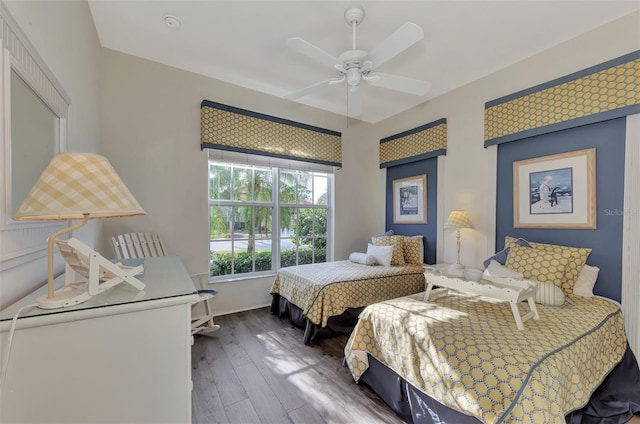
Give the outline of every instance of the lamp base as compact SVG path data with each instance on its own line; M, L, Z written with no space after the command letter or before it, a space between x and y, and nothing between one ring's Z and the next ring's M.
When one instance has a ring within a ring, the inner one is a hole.
M54 297L50 298L46 295L36 298L36 306L42 309L54 309L72 306L85 302L90 297L84 284L80 287L74 287L66 285L54 292Z
M459 263L455 263L450 265L450 269L458 270L462 270L465 269L465 266Z

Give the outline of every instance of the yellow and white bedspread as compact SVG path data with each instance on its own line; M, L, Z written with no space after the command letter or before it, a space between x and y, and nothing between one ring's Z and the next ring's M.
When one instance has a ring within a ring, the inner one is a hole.
M320 263L283 268L278 271L271 292L280 295L299 307L311 323L325 327L330 316L340 315L348 309L362 307L385 300L417 293L426 290L423 265L389 266L368 266L346 261L336 261L334 262Z
M446 406L487 423L565 423L565 415L585 405L593 391L622 359L627 344L621 311L615 303L599 298L572 297L575 304L568 309L538 305L540 321L528 320L523 331L519 331L513 321L508 303L465 294L451 293L432 302L422 302L422 294L387 301L369 306L363 312L345 348L345 360L356 382L368 367L367 353L391 369L419 390Z

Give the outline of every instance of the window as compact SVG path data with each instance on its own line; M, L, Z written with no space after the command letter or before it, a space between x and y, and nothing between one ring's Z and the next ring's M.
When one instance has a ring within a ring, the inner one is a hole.
M218 160L209 160L210 258L210 275L222 279L245 276L272 273L281 267L322 262L327 262L327 249L329 245L330 197L333 173L298 170L259 165L223 162Z

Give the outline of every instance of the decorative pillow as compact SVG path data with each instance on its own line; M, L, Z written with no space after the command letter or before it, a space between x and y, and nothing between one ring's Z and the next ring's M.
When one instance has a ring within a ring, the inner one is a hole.
M492 259L496 261L503 266L506 262L508 254L510 250L509 246L504 248L504 249L498 252L493 256L487 259L483 262L483 266L487 269ZM531 247L529 243L525 239L519 238L514 243L522 246Z
M386 266L390 266L394 249L393 246L377 246L372 244L368 244L366 255L374 257L376 262L381 265Z
M372 238L374 237L391 236L395 234L393 229L392 229L380 234L371 237L368 239L368 243L373 243Z
M376 258L373 256L368 255L365 253L354 252L350 254L349 259L352 262L370 266L376 264Z
M516 245L512 245L505 266L511 270L521 273L525 279L544 282L548 282L560 287L564 276L568 260L560 254L533 248L524 247Z
M379 246L393 246L393 252L392 256L391 265L404 265L403 240L405 236L392 235L394 236L389 236L373 237L372 240L374 245Z
M424 252L423 235L418 235L416 236L404 236L403 241L403 256L405 264L416 264L420 265L423 264L424 258Z
M532 248L560 254L568 260L566 268L565 275L562 280L561 287L566 295L571 294L576 281L592 250L591 248L579 248L541 243L532 242L528 242ZM510 247L515 243L516 239L508 236L505 239L505 247Z
M594 287L600 270L598 267L592 266L585 264L580 273L577 279L573 288L573 292L574 294L586 297L593 297L593 287Z
M503 265L494 260L491 260L488 266L483 273L483 278L490 280L494 277L503 278L511 278L521 280L524 278L522 273L516 272L509 269Z
M535 302L545 305L556 306L561 306L565 301L565 297L564 293L561 288L551 283L539 282L536 289Z

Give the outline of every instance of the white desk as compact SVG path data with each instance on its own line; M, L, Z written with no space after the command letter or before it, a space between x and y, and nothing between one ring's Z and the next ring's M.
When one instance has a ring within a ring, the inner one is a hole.
M147 285L143 291L121 284L79 305L64 309L44 310L34 307L25 309L19 318L6 377L0 396L0 422L129 423L191 423L191 338L190 329L191 303L198 298L197 292L179 257L146 258L144 275L140 279ZM1 356L4 361L11 317L20 307L34 302L37 297L46 292L46 286L0 312L0 326Z

